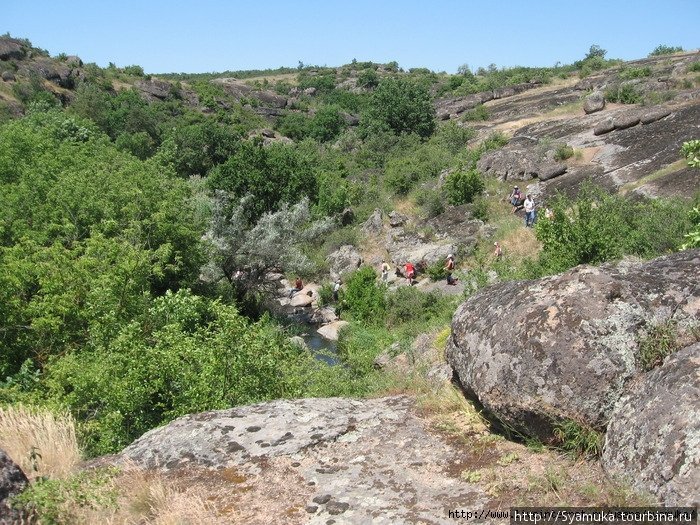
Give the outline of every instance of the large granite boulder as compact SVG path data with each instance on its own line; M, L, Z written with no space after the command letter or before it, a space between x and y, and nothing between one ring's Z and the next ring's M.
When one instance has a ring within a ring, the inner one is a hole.
M362 224L361 228L364 233L368 235L379 235L383 230L383 214L381 209L375 209L368 219Z
M236 510L231 522L255 524L286 523L379 523L432 523L439 525L455 523L446 510L466 507L482 509L489 498L482 488L459 478L460 449L430 430L412 411L413 402L404 396L358 400L340 398L281 400L186 416L148 432L123 451L113 462L129 462L137 467L158 468L189 479L199 476L214 483L219 480Z
M617 402L624 393L625 385L639 373L638 359L640 337L647 327L672 317L680 326L696 323L700 315L700 289L696 284L700 266L700 250L689 250L647 262L624 261L598 267L580 266L562 274L533 281L501 283L486 289L463 303L454 315L451 334L446 351L448 362L454 367L463 386L503 423L546 441L551 441L554 424L564 419L572 419L599 430L605 430Z
M665 504L679 506L700 506L700 344L695 344L673 354L659 367L633 381L614 409L606 435L602 463L607 471L616 476L627 477L636 488L653 493Z
M19 466L8 456L4 450L0 449L0 525L8 525L20 523L24 523L23 519L27 518L24 512L18 509L11 508L9 504L9 499L21 493L28 486L28 480L26 476Z
M344 275L351 273L359 268L362 262L362 257L354 246L350 245L343 245L337 250L330 254L327 258L330 268L331 278L336 279Z

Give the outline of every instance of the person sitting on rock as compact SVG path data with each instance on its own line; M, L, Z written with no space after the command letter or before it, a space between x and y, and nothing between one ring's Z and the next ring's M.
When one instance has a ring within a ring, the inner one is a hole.
M545 218L549 220L551 220L554 218L554 214L552 210L548 207L545 207L544 214Z
M406 262L404 266L404 273L407 280L408 285L412 285L413 284L413 280L415 277L416 273L414 265L410 262Z
M447 273L446 280L448 285L456 285L457 279L452 277L452 273L455 269L455 263L453 254L449 254L446 261L445 269Z
M289 296L290 300L294 295L295 293L300 292L303 288L304 287L302 279L298 276L297 275L294 285L290 290Z

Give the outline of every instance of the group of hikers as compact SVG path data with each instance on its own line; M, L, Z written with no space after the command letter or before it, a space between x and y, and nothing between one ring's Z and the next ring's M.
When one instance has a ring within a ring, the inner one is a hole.
M507 199L512 206L512 214L524 209L525 214L525 226L529 228L533 227L536 220L536 205L531 193L524 196L518 186L514 186ZM405 278L409 287L414 284L417 273L417 267L410 260L402 266L396 266L395 276ZM452 275L456 267L454 254L450 253L446 259L444 268L447 285L455 285L459 280ZM384 259L380 268L382 283L388 286L391 267ZM502 260L504 251L497 240L493 244L494 248L493 255L496 260ZM298 276L289 294L290 300L296 292L303 290L303 282ZM342 280L338 279L333 284L333 299L337 301ZM548 208L544 209L545 218L551 219L554 213Z

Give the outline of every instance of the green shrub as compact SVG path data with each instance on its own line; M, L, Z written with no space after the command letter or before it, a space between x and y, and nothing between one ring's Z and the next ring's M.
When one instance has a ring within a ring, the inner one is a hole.
M461 120L466 121L487 121L489 118L489 112L487 108L483 104L479 104L474 108L463 113Z
M384 289L377 286L376 282L377 276L375 270L370 267L366 266L353 273L348 279L344 287L341 291L340 301L342 311L349 313L353 320L367 324L382 324L386 314L386 299Z
M683 143L681 151L682 155L686 158L687 162L690 167L700 168L700 140L696 140L687 141Z
M65 479L41 479L29 485L27 489L13 498L13 504L25 508L40 524L57 525L72 522L75 517L70 512L77 507L87 507L97 509L111 508L116 509L118 492L111 482L116 473L116 469L92 469L77 473Z
M622 80L628 80L647 77L651 75L651 68L647 66L648 67L637 67L625 68L621 70L618 76Z
M446 279L447 275L447 271L445 268L445 264L441 261L437 261L427 267L427 272L432 281L440 281Z
M379 77L374 69L369 68L360 72L357 79L357 85L362 88L369 89L375 88L379 83Z
M498 149L508 144L509 140L505 134L501 132L492 132L482 144L482 148L485 150L489 150Z
M320 215L331 216L335 214L340 213L350 204L350 191L348 181L336 173L321 173L318 177L318 202L316 206L316 210Z
M416 197L416 203L420 206L425 217L429 219L437 216L444 212L445 209L442 197L439 191L429 189L427 190L423 190L418 193Z
M414 287L405 286L397 289L387 296L387 323L393 327L407 326L411 328L414 333L420 331L425 326L435 322L448 322L454 312L455 307L453 298L443 296L438 291L426 293ZM438 264L444 269L444 263L437 263L431 267L437 268Z
M319 299L318 300L320 307L326 306L332 304L333 300L333 283L324 283L321 287L318 292Z
M468 142L476 136L475 130L469 127L464 126L460 126L455 122L451 120L440 126L435 134L430 141L438 144L449 150L452 154L456 154L465 148Z
M700 61L695 61L690 64L687 69L688 72L700 72Z
M609 88L605 92L605 99L610 102L625 104L635 104L642 101L642 95L633 84L621 84L621 85Z
M574 155L574 149L570 146L566 144L559 144L556 148L554 156L554 159L558 161L562 161L566 160L570 158Z
M667 55L676 53L681 52L684 50L681 46L676 46L658 45L648 56L656 56Z
M479 196L474 199L473 204L471 211L474 218L485 222L489 221L489 205L487 199Z
M475 168L467 171L455 171L448 176L445 183L445 190L449 204L458 205L472 202L474 198L483 192L485 184L479 173Z
M646 201L634 202L622 196L608 194L602 189L589 185L583 185L578 199L573 201L563 197L554 200L551 206L555 218L547 221L536 221L535 232L543 247L539 257L539 272L556 273L580 264L598 264L605 261L619 258L626 254L632 254L648 258L675 251L682 244L683 236L689 229L690 223L687 211L688 204L674 201Z

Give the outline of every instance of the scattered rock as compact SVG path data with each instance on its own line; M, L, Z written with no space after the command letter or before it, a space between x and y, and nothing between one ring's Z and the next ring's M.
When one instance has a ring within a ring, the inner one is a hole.
M343 513L348 510L349 504L345 502L341 502L332 500L326 504L326 510L329 514L334 515L338 515Z
M403 226L407 220L406 216L394 210L389 213L389 223L392 228Z
M26 53L23 43L20 40L7 37L0 37L0 60L18 60L24 58Z
M605 107L605 99L603 93L600 91L595 91L590 95L586 97L583 108L585 113L588 114L603 110Z
M653 493L664 505L677 506L696 506L700 504L700 472L698 457L700 438L700 344L695 344L673 354L659 367L633 381L613 411L606 436L602 464L609 473L621 477L627 477L636 488Z
M14 81L15 81L15 75L10 71L3 71L1 76L2 80L7 82Z
M611 117L605 119L596 125L593 131L594 135L598 136L604 134L611 132L615 129L615 125Z
M19 494L26 488L29 482L26 476L19 466L8 456L4 450L0 449L0 525L20 523L28 522L28 517L24 511L9 507L8 499Z
M333 341L337 341L340 330L350 324L346 321L338 320L323 326L318 329L317 332L318 333L325 338Z
M637 125L640 121L640 117L639 113L635 110L626 112L613 118L613 124L616 130L620 130L629 128Z
M330 494L327 494L323 495L319 495L314 497L312 501L317 504L322 505L328 503L331 499L332 496Z
M302 292L297 292L292 298L289 303L290 306L295 307L306 307L311 306L314 300L313 294L304 293Z
M332 279L336 279L345 275L353 272L359 268L362 263L362 257L354 246L350 245L343 245L337 250L330 254L327 258L330 268L330 272Z
M642 114L640 118L641 123L646 125L657 121L670 115L673 111L669 108L654 108Z
M362 230L365 234L370 235L379 235L383 230L383 212L379 209L375 209L371 216L364 222L362 226Z
M640 373L637 365L640 331L644 326L672 317L681 324L700 317L700 289L694 285L700 263L700 250L689 250L646 262L625 261L596 267L580 266L560 275L527 282L508 282L495 285L468 299L455 313L446 351L447 360L454 368L463 386L504 423L544 441L551 441L554 424L563 419L573 419L601 431L606 428L615 404L624 391L625 383Z
M294 336L290 337L290 341L297 346L303 349L308 350L308 346L302 336Z
M172 94L174 86L169 82L156 79L152 79L148 80L140 80L135 83L135 87L149 100L164 100Z
M271 138L275 138L275 133L273 130L269 129L265 128L267 129L262 129L261 132L260 132L263 137Z

